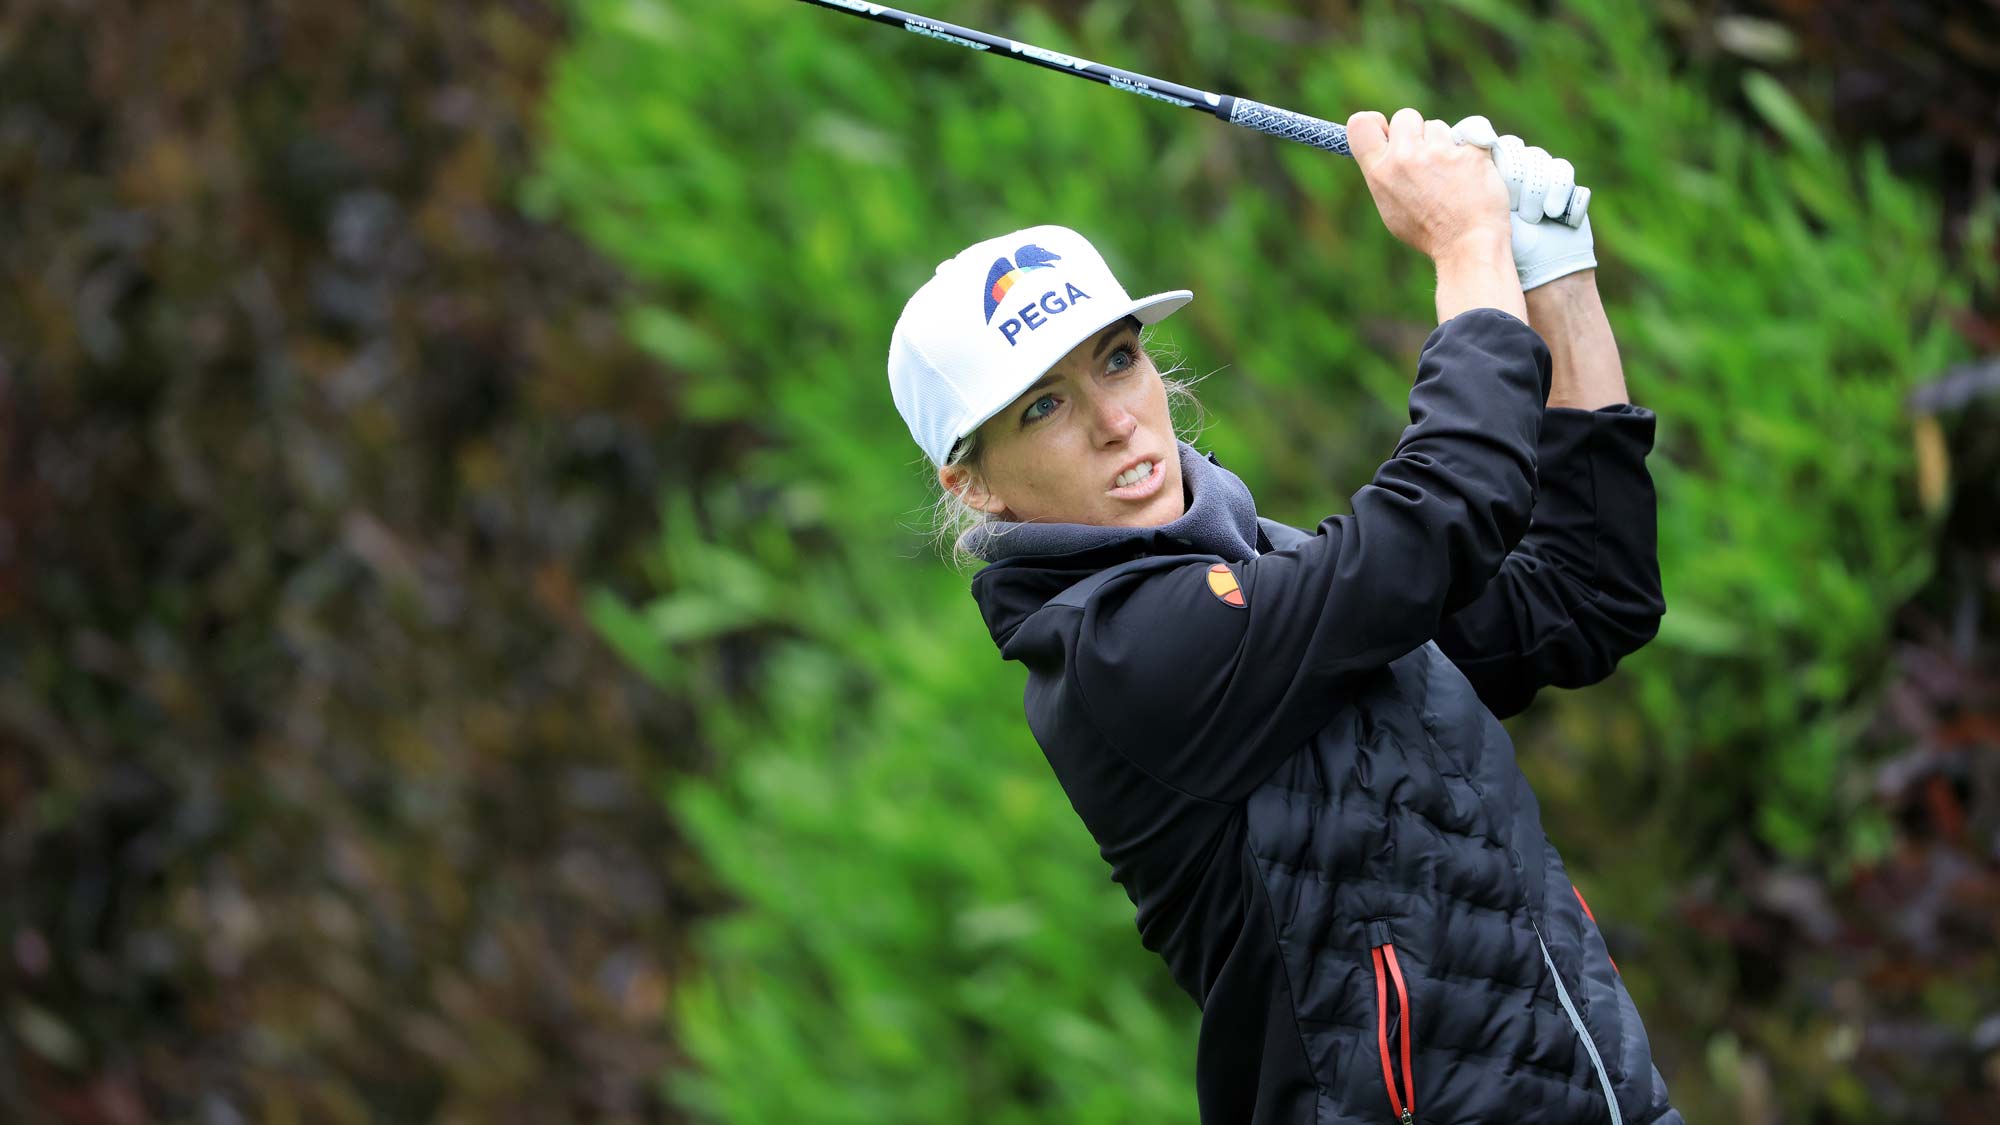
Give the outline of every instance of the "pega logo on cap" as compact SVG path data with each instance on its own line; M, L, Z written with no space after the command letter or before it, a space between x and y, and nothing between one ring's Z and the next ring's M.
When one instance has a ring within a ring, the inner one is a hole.
M1061 257L1036 245L1028 244L1017 250L1013 262L1004 257L996 259L989 272L985 294L985 318L990 325L999 305L1022 277L1030 271L1051 268ZM1024 305L1011 317L997 326L1011 347L1015 345L1022 330L1036 330L1047 322L1047 317L1061 314L1073 306L1076 301L1089 299L1089 295L1073 284L1066 283L1062 294L1050 289L1037 300Z
M1062 260L1060 256L1033 244L1029 244L1017 249L1014 262L1004 257L996 259L988 274L985 302L985 320L990 323L999 304L1020 278L1029 271L1049 268L1056 262Z

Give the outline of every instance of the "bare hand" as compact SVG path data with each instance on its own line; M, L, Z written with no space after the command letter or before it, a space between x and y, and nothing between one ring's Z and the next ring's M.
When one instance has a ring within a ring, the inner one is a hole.
M1467 246L1507 245L1510 234L1508 190L1486 149L1456 142L1444 121L1426 121L1416 109L1403 108L1387 123L1379 112L1362 110L1348 119L1349 144L1385 224L1394 236L1436 261L1455 254Z

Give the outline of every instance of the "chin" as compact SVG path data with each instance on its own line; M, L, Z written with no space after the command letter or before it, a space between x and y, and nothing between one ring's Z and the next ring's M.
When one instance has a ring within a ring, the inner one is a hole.
M1181 483L1176 473L1175 479L1165 481L1159 495L1142 509L1132 515L1129 526L1152 527L1162 526L1180 518L1188 510Z
M1158 522L1164 524L1179 518L1186 513L1188 507L1184 480L1176 463L1173 470L1171 479L1166 482L1156 502L1169 512Z

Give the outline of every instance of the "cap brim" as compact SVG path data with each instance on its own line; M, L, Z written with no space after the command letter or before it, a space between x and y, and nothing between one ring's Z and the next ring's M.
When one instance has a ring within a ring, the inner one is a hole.
M1156 294L1136 301L1131 309L1112 318L1106 324L1113 323L1125 315L1133 315L1143 324L1151 325L1174 313L1192 301L1194 294L1188 290L1178 290ZM1102 325L1095 331L1102 331Z
M1132 316L1143 325L1155 324L1190 303L1195 295L1190 290L1174 290L1139 298L1114 312L1067 344L1056 361L1081 344L1127 316ZM1026 373L1004 399L994 403L971 421L953 438L953 447L995 415L1004 409L1053 367L1053 363L1041 369Z

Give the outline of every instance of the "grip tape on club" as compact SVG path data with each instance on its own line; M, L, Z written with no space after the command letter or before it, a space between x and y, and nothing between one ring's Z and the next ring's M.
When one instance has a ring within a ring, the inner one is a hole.
M1238 97L1230 108L1229 122L1274 136L1315 146L1343 156L1350 156L1346 126Z
M1352 156L1345 126L1237 96L1225 104L1230 122L1274 136L1311 145L1344 156ZM1591 193L1588 187L1576 184L1563 214L1555 219L1573 228L1579 226L1586 216Z
M1574 186L1564 214L1560 219L1564 224L1573 228L1579 226L1585 218L1592 189L1579 184Z

